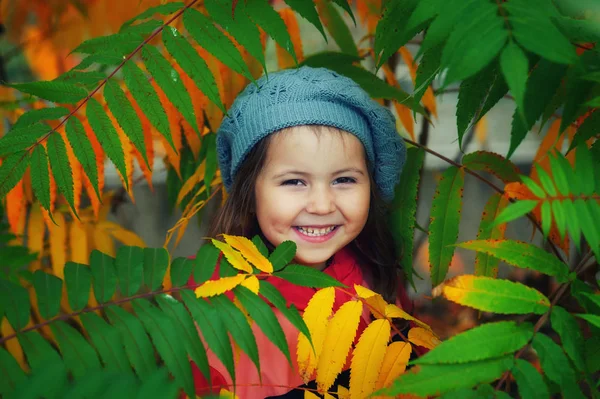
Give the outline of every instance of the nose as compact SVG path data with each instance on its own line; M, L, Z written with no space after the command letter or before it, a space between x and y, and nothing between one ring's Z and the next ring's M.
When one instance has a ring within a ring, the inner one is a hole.
M306 211L313 214L321 215L325 215L334 212L336 208L335 203L334 196L329 187L315 187L310 190Z

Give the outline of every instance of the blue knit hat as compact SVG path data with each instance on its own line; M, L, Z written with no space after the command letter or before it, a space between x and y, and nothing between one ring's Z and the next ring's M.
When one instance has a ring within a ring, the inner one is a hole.
M395 119L389 110L376 102L353 80L328 69L303 66L299 68L280 71L261 78L255 83L250 83L236 98L218 130L217 139L218 160L225 188L229 191L239 168L247 155L259 141L270 134L285 128L302 125L324 125L338 128L353 134L362 142L377 185L384 200L389 201L393 198L395 186L398 182L406 157L406 150L403 141L396 131Z

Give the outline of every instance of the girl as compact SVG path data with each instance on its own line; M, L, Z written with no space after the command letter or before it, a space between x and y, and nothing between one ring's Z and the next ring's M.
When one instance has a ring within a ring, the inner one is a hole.
M252 237L257 234L272 248L287 240L292 240L298 245L294 262L313 267L333 276L349 287L361 284L379 293L389 302L395 302L407 309L409 303L401 283L396 247L386 223L386 203L392 199L406 155L406 148L396 130L394 117L388 110L376 102L352 80L327 69L304 67L277 72L248 85L234 102L218 131L217 146L219 165L228 196L224 205L215 217L208 236L215 237L222 233ZM261 379L252 363L242 352L236 364L237 394L240 399L272 397L303 397L303 391L289 389L303 384L297 370L290 368L284 356L254 325L262 371ZM278 288L290 304L294 304L302 313L315 290L295 286L275 277L269 280ZM211 356L212 382L207 382L195 369L195 379L199 395L208 386L222 385L230 390L231 378L217 359ZM280 317L294 359L297 333L284 317ZM335 310L351 297L336 293ZM369 316L367 309L363 318L366 324Z

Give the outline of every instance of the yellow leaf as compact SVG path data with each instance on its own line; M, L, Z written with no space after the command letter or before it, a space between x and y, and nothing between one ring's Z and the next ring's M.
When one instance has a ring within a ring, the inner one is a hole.
M89 259L89 255L87 237L85 226L81 223L75 220L71 223L70 230L70 257L71 261L78 263L87 264Z
M219 394L219 398L234 399L238 399L238 396L231 392L223 388L222 387Z
M251 240L245 237L228 235L224 234L223 236L226 242L232 247L237 250L251 263L260 270L266 273L273 273L273 267L269 260L263 256Z
M93 229L93 236L94 248L110 256L114 257L116 252L113 239L108 232L101 228L97 227Z
M318 396L313 393L309 391L304 391L304 399L319 399L319 396Z
M329 389L337 376L341 371L347 359L348 354L354 340L362 312L363 306L361 301L348 301L342 305L329 322L322 352L318 360L317 373L316 381L319 391L323 392Z
M205 168L206 164L204 160L197 168L193 175L188 178L183 185L178 194L176 202L176 206L179 206L181 202L191 191L199 182L203 181L205 172Z
M314 352L308 339L302 334L298 334L297 361L300 374L306 383L310 381L316 367L325 339L329 318L331 314L335 298L335 290L332 286L320 290L315 293L308 303L303 315L303 319L309 330L314 348Z
M40 205L37 203L31 207L27 231L28 236L27 243L29 251L33 253L38 252L38 260L34 261L31 266L31 270L34 271L40 268L41 264L40 258L41 260L44 244L44 240L45 226Z
M209 297L221 294L234 288L239 285L245 280L246 276L242 274L230 277L226 277L216 280L210 280L202 284L202 285L195 289L195 293L197 297Z
M104 230L111 235L116 239L121 242L125 245L132 246L146 247L145 243L138 235L131 231L126 229L119 225L113 222L107 221L102 221L97 224L97 228L103 229Z
M335 399L335 397L330 394L326 392L324 394L324 399Z
M252 268L248 262L243 258L241 254L232 248L229 244L213 239L212 238L212 243L220 250L233 267L239 270L249 273L253 272Z
M259 294L259 281L257 277L252 275L245 279L241 284L241 286L243 286L251 291L255 294Z
M350 399L350 394L349 390L341 385L338 385L338 388L337 393L338 399Z
M368 306L373 316L379 319L385 317L385 311L387 303L382 296L362 286L355 284L354 287L358 297L364 299Z
M14 339L7 340L5 344L8 351L15 359L24 371L28 371L28 367L24 357L24 354L19 342L16 338L12 338ZM1 336L4 337L14 334L15 332L13 328L5 317L1 320L0 330Z
M406 312L394 304L386 304L385 314L386 318L400 318L406 320L413 321L417 324L425 329L431 330L430 326L417 319Z
M429 349L433 349L436 346L441 342L438 337L434 335L431 331L420 327L416 327L409 330L408 337L409 341L416 345L424 347Z
M391 325L389 321L385 319L380 319L372 322L363 332L354 350L351 364L350 387L350 398L365 398L375 391L376 384L384 358L391 331Z
M67 228L66 222L62 213L56 211L54 218L56 225L52 223L49 226L50 254L53 274L63 280L64 274L64 266L66 262L66 250Z
M412 347L409 343L403 342L394 342L388 346L379 375L376 385L376 389L380 389L388 386L400 375L405 371L407 365L412 351Z

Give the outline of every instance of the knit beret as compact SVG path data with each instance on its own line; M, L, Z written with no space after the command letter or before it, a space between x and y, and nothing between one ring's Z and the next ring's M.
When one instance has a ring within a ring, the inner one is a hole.
M284 128L303 125L324 125L339 128L356 136L364 146L368 161L381 196L386 201L391 201L406 158L406 149L403 141L396 131L395 118L389 110L376 102L353 80L328 69L303 66L298 68L279 71L262 77L254 83L250 83L236 98L220 126L217 136L217 154L222 177L226 190L230 190L238 170L247 155L258 142L265 137Z

